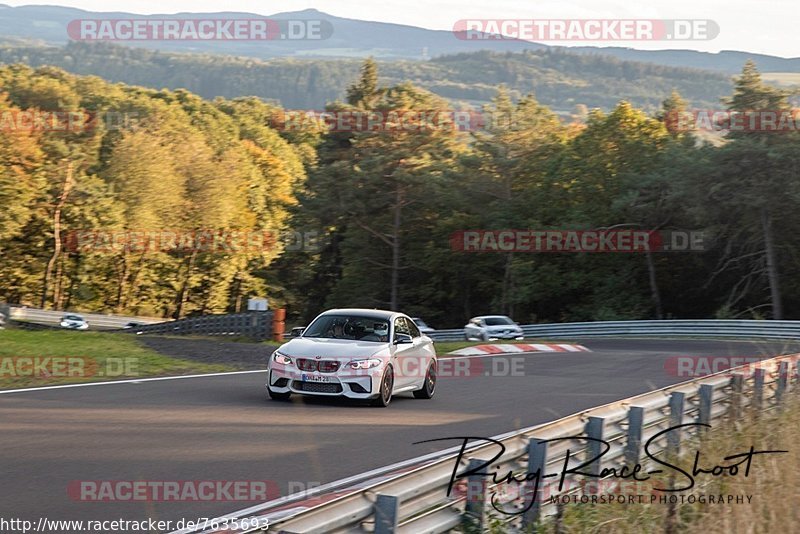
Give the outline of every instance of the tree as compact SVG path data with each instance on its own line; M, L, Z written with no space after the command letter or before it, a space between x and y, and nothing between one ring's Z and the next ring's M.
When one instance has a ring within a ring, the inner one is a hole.
M773 319L783 319L783 311L777 239L774 234L774 214L787 200L796 202L798 190L796 178L788 166L796 163L796 134L777 134L755 131L737 131L727 134L730 142L715 155L716 171L711 175L717 179L717 183L709 185L715 201L715 207L723 206L738 216L729 222L729 236L732 240L715 275L732 264L749 265L731 293L726 305L731 306L747 295L753 280L765 273L768 282ZM730 111L739 112L789 111L786 92L765 85L754 62L749 61L744 65L741 75L735 79L733 96L725 100ZM785 215L794 212L786 205L787 211L777 211ZM719 174L723 168L727 174ZM737 237L743 241L736 244Z
M546 203L549 164L563 152L567 138L567 130L552 111L539 103L533 95L528 95L514 105L507 90L502 86L491 105L483 109L487 127L474 132L473 150L464 157L462 162L467 190L472 205L476 207L475 222L477 228L515 229L523 222L534 226L541 225L549 216L541 209ZM490 267L502 272L500 289L488 289L494 295L493 304L502 312L514 316L517 305L536 298L537 284L533 281L519 280L516 274L522 267L521 262L515 262L515 252L502 253L502 264ZM482 270L475 274L490 279L497 278ZM541 206L533 211L530 206Z
M363 109L373 109L381 95L383 91L378 88L378 69L374 59L370 57L364 61L361 68L361 72L359 80L347 88L347 103L355 107Z

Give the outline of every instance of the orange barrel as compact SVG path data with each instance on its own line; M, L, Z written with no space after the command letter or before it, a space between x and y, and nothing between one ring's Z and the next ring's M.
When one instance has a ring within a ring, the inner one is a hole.
M286 310L283 308L274 310L272 325L273 337L274 341L278 341L279 342L283 341L285 330L285 314Z

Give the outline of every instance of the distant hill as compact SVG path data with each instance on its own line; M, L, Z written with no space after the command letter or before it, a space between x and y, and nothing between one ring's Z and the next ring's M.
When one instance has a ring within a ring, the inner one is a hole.
M280 57L361 57L372 55L377 58L419 60L438 56L489 50L496 52L515 52L561 48L515 40L492 40L471 41L459 40L449 31L429 30L411 26L358 20L337 17L312 9L304 11L274 14L268 17L280 21L290 19L323 21L334 29L330 38L316 41L278 40L253 42L219 41L210 42L180 41L136 42L136 47L178 52L212 53L269 59ZM621 47L568 47L573 53L605 55L628 61L645 62L678 67L689 67L720 71L731 74L737 73L746 59L755 59L763 72L800 72L800 58L787 59L773 56L735 51L709 53L684 50L645 51ZM68 41L67 26L71 20L86 18L164 18L165 15L144 16L117 12L101 13L56 6L31 6L11 7L0 4L0 39L13 40L21 39L62 45ZM249 18L261 16L247 13L222 12L218 13L182 13L169 18Z
M724 73L623 61L608 56L572 54L559 48L517 53L501 53L485 51L441 56L425 62L406 60L379 61L381 84L392 85L408 80L453 101L480 104L488 101L495 95L500 84L505 84L516 98L533 91L541 102L562 113L570 113L578 104L609 109L623 98L649 111L656 110L673 89L677 89L693 106L705 108L718 108L720 97L731 94L730 77ZM55 65L75 74L95 75L111 81L156 88L185 88L206 98L247 96L252 95L277 102L288 108L320 109L327 103L344 97L345 89L358 75L361 59L308 59L280 58L268 60L207 54L183 54L118 46L105 43L71 43L66 46L0 46L0 63L24 63L32 66Z

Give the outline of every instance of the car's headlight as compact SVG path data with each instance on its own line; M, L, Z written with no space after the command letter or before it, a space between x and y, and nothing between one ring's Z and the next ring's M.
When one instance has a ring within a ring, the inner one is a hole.
M351 369L358 370L368 369L380 366L382 364L382 360L377 358L373 358L371 359L355 360L349 361L348 365Z
M293 363L292 359L290 357L283 354L277 351L273 352L273 361L279 364L285 365L289 365Z

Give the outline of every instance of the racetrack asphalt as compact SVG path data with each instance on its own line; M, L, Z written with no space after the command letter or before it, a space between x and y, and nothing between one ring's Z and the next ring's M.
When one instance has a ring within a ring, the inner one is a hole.
M30 519L141 519L174 520L213 517L251 506L257 502L82 502L69 497L67 487L76 481L268 480L284 495L456 445L446 442L411 445L415 441L461 435L492 436L556 419L584 409L687 380L669 372L669 359L678 356L769 356L800 351L800 346L781 343L687 340L649 340L602 339L581 341L591 352L528 353L480 358L482 371L440 380L433 400L417 400L406 394L395 398L386 410L351 402L296 398L287 403L267 400L262 372L0 394L0 448L4 457L0 467L0 517ZM524 373L508 373L510 357L524 367Z

